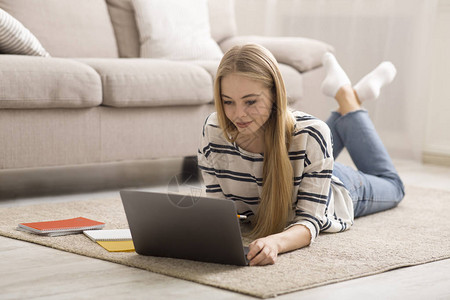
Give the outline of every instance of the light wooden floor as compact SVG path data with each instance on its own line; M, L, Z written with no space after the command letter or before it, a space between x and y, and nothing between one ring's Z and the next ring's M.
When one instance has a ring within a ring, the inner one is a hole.
M92 299L96 298L133 299L255 299L250 297L232 292L190 282L112 263L73 254L21 241L0 237L0 299ZM450 259L427 264L394 270L389 272L279 296L279 300L292 299L450 299ZM450 190L450 168L426 165L408 161L394 161L406 185L411 185ZM113 195L118 196L118 190L97 193L20 199L12 201L0 201L0 207L24 205L36 203L99 198Z

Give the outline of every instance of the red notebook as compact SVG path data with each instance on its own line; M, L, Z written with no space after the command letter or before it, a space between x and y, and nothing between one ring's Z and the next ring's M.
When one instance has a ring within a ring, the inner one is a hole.
M25 223L21 223L18 225L18 229L21 230L38 234L54 236L59 235L64 235L68 234L81 233L83 230L100 229L104 227L105 223L96 221L82 217L78 217L78 218L59 220L39 222Z

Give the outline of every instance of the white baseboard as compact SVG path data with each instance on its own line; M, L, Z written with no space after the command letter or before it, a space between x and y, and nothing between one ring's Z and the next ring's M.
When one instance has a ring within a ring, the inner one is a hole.
M425 163L433 164L443 166L450 166L450 154L437 153L435 152L424 151L422 155L422 161Z

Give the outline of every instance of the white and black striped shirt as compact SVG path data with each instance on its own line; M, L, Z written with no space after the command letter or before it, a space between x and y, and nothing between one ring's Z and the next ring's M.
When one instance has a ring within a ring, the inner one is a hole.
M348 229L353 223L354 216L352 202L348 192L338 178L332 175L333 165L332 146L330 130L326 124L322 121L302 112L296 111L291 114L296 120L293 134L288 154L294 170L292 204L292 210L289 223L286 228L296 224L302 224L311 231L312 243L320 231L329 232L339 232ZM222 129L219 127L216 113L212 113L206 120L203 129L201 141L198 153L198 161L206 187L206 195L217 198L227 198L235 201L238 214L252 216L256 213L262 190L263 176L263 154L249 152L241 148L235 143L231 143L224 137Z

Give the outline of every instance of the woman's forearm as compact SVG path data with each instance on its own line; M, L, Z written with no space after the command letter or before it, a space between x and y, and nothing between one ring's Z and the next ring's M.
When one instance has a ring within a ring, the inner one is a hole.
M311 240L311 234L309 229L306 226L298 224L300 225L295 225L284 231L280 233L273 235L277 242L278 248L279 253L282 253L302 248L309 245Z
M305 225L295 225L280 233L261 238L254 241L249 245L249 251L247 257L250 261L249 265L261 265L274 264L279 253L295 250L306 246L310 244L311 236L310 230Z

